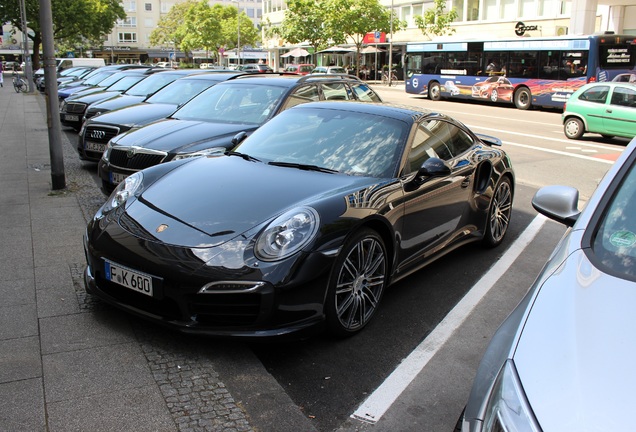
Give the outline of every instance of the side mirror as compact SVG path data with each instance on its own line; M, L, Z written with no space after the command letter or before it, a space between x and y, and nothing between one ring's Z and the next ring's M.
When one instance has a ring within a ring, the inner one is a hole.
M418 178L425 177L441 177L446 176L451 174L451 169L447 163L440 159L435 157L433 157L426 160L422 165L418 171L417 176Z
M574 225L580 214L578 207L579 193L577 189L569 186L546 186L537 191L532 200L532 205L538 212L551 219L570 227Z

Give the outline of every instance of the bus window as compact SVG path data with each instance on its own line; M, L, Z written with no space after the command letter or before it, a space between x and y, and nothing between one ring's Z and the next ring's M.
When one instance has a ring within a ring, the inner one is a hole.
M573 77L585 76L587 72L588 56L586 51L563 51L563 56L562 60L563 68L560 69L560 78L565 79Z
M536 60L537 52L515 52L510 53L509 63L506 76L513 78L536 78Z

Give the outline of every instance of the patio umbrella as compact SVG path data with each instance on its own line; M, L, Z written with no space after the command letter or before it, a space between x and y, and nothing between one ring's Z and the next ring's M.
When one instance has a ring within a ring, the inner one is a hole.
M308 51L302 48L298 47L280 56L284 58L289 57L293 57L295 58L300 57L304 57L309 55Z
M317 53L330 54L342 54L351 53L356 51L356 49L354 46L353 48L336 46L332 46L332 47L320 51Z
M360 52L363 54L367 54L378 53L384 52L384 50L377 48L373 46L367 46L360 50Z

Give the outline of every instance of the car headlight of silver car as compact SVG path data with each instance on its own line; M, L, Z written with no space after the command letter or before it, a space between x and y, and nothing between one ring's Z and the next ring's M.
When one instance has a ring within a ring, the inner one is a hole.
M318 230L319 224L319 215L313 208L307 207L299 207L286 212L279 216L270 223L259 236L256 242L255 249L255 253L258 258L267 261L274 261L283 259L293 254L308 244L315 236Z
M483 431L494 432L502 431L517 432L540 432L541 430L535 418L531 408L527 400L512 360L508 360L504 365L496 379L485 413L483 425Z
M102 214L107 215L116 209L125 205L128 200L136 196L140 192L143 182L143 175L141 172L137 172L127 177L120 183L118 185L109 197L102 207Z

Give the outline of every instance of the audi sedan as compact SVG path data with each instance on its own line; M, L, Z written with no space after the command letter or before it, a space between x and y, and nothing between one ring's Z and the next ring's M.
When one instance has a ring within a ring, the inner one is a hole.
M503 242L511 215L515 176L509 159L496 138L480 137L452 118L425 109L357 102L317 102L293 106L263 125L231 151L181 159L136 172L122 181L88 225L84 241L87 260L85 283L88 292L133 314L182 331L220 336L266 337L299 335L326 328L336 336L350 336L362 330L376 314L386 287L461 245L478 242L490 248Z
M85 124L80 130L78 140L78 152L82 160L98 161L106 147L107 142L116 135L167 117L179 107L204 90L220 82L228 79L241 73L231 71L227 73L213 73L191 74L175 80L159 90L141 102L107 112L93 118L87 119ZM101 105L98 101L90 105Z
M636 329L636 316L632 308L636 300L636 164L636 138L627 148L605 176L582 211L577 210L579 195L577 190L569 186L549 186L539 190L531 203L542 214L567 226L567 231L527 294L494 335L479 366L461 423L463 432L500 431L560 432L565 431L615 431L632 429L624 415L632 411L636 399L633 390L636 386L633 361L636 351L632 339Z

